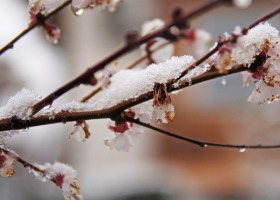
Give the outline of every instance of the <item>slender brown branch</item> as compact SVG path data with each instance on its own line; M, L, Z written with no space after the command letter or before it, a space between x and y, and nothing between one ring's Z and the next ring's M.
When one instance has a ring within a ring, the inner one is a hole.
M238 149L242 152L243 152L247 149L276 149L280 148L280 144L278 145L260 145L262 144L255 145L251 145L227 144L208 142L202 141L193 139L183 136L167 131L151 125L143 122L137 119L134 119L126 116L123 118L128 121L142 126L147 128L158 132L170 137L184 141L204 148L207 147L214 147L225 148Z
M18 156L19 155L16 155L15 160L19 163L25 168L29 168L29 169L37 172L41 174L43 176L41 177L46 177L46 176L45 172L32 164ZM8 150L4 148L0 147L0 151L2 151L6 154L8 155L12 155L15 153L13 153ZM51 181L55 183L54 180L52 180L48 179Z
M8 50L13 48L15 43L24 36L36 27L42 24L41 23L41 21L43 21L44 21L48 19L52 16L59 12L71 3L72 0L66 0L65 2L58 7L56 8L48 14L40 19L40 21L35 21L35 22L31 24L19 34L4 46L0 49L0 55L1 55Z
M187 14L177 19L175 19L168 23L162 28L150 34L144 36L137 39L132 42L128 43L105 58L93 66L90 67L84 72L77 77L72 80L59 88L34 105L32 109L32 115L36 114L39 111L44 107L52 104L55 99L59 98L59 97L75 87L79 86L81 84L96 84L91 81L94 77L94 73L102 69L107 65L113 61L138 47L143 44L157 37L162 37L169 34L169 29L174 26L179 25L186 21L198 16L213 8L222 3L227 2L232 2L228 0L212 0L199 7L193 10Z

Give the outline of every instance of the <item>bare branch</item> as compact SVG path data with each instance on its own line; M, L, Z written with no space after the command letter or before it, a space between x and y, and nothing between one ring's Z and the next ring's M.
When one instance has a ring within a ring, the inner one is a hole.
M126 116L123 118L128 121L139 125L158 132L170 137L184 141L198 146L203 148L208 147L214 147L225 148L238 149L242 152L246 150L247 149L276 149L280 148L280 144L276 145L260 145L262 144L252 145L227 144L217 143L207 142L193 139L183 136L167 131L151 125L143 122L137 119L134 119Z

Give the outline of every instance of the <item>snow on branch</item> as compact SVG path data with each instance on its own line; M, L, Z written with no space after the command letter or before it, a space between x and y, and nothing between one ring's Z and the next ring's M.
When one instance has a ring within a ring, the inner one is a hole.
M207 53L199 59L195 60L192 56L187 55L170 57L173 51L172 43L183 38L191 41L201 35L206 43L210 37L206 32L196 32L190 31L188 21L193 18L204 13L223 2L232 3L239 7L246 7L252 3L248 0L217 0L208 2L189 13L185 14L180 10L175 10L169 22L165 23L158 19L145 24L142 36L135 34L129 35L125 45L111 54L44 98L38 94L27 89L23 89L14 96L8 100L7 104L0 108L0 174L5 177L11 177L14 173L14 163L17 162L28 168L34 175L43 181L49 180L62 189L64 199L75 200L82 199L80 189L77 185L77 173L71 166L57 162L51 164L47 163L43 165L35 164L33 165L19 157L20 156L6 147L6 139L15 135L21 129L25 129L30 127L65 122L76 121L75 128L69 136L79 141L84 141L90 136L89 127L84 120L106 118L111 120L108 128L112 131L112 135L104 140L105 145L112 149L127 152L144 127L157 131L171 137L176 138L203 147L209 146L227 148L236 148L243 152L247 149L257 149L280 148L280 145L239 145L212 143L187 138L150 125L152 119L159 123L167 123L173 120L176 111L172 103L172 93L186 87L212 79L243 71L245 85L249 85L251 78L256 80L256 88L247 100L251 102L262 103L270 103L280 98L280 73L279 68L280 62L279 31L265 21L280 13L280 8L257 20L248 27L242 29L238 27L232 33L221 36L214 47ZM30 0L29 11L31 22L27 29L0 50L0 55L8 49L19 39L40 24L46 32L49 40L55 42L59 39L60 31L57 27L45 21L71 3L72 9L78 16L84 9L98 7L103 8L114 9L120 0L76 0L70 1ZM126 69L115 72L104 71L105 82L100 82L95 73L105 68L108 64L138 47L142 49L143 53L150 63L145 69ZM55 100L75 87L85 83L92 86L99 84L101 89L80 102L73 101L63 105L57 106L51 105Z

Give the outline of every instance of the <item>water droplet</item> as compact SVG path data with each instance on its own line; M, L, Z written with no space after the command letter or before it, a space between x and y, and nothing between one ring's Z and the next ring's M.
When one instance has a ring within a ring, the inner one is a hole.
M226 85L226 79L224 77L221 82L222 85Z
M188 80L189 85L192 85L192 79L190 77Z
M42 108L46 110L51 108L51 104L48 105Z
M75 10L75 15L79 16L82 15L84 10L82 9L77 9L79 10Z
M203 148L206 148L208 145L207 144L203 144Z
M239 151L241 153L245 152L246 150L246 148L240 148Z

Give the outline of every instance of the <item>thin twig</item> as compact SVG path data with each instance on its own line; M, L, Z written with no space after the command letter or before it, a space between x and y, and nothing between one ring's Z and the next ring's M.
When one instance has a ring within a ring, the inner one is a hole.
M243 152L247 149L276 149L280 148L280 145L260 145L262 144L254 145L249 145L229 144L215 143L202 141L193 139L183 136L167 131L151 125L143 122L138 119L135 119L125 116L125 120L139 125L158 132L170 137L184 141L204 148L207 147L216 147L225 148L238 149L242 152Z
M41 21L45 21L46 20L50 18L52 16L59 12L71 3L72 0L66 0L65 2L45 16L42 17L42 19L40 19L40 21L36 21L31 24L19 34L4 46L0 49L0 55L1 55L8 50L13 48L15 43L24 36L36 27L40 25L41 25Z
M133 50L143 44L157 37L162 37L166 34L168 34L169 29L174 26L179 24L187 20L191 19L200 15L222 3L230 1L228 0L212 0L199 7L193 10L179 19L173 20L160 29L150 34L144 36L137 39L132 42L128 43L105 58L93 66L90 67L84 72L69 82L59 88L53 92L37 103L32 107L32 111L31 115L35 114L43 108L52 104L54 100L55 100L67 92L75 87L79 86L81 84L89 84L96 85L92 81L94 78L94 73L102 69L107 65L118 58Z
M29 169L37 172L41 174L43 176L41 177L46 177L45 171L42 170L25 160L18 156L18 155L17 153L16 156L14 158L17 162L21 164L24 168L29 168ZM9 150L4 148L0 147L0 151L3 151L5 154L10 155L14 155L15 153L10 152ZM55 183L54 180L49 180L51 181Z

